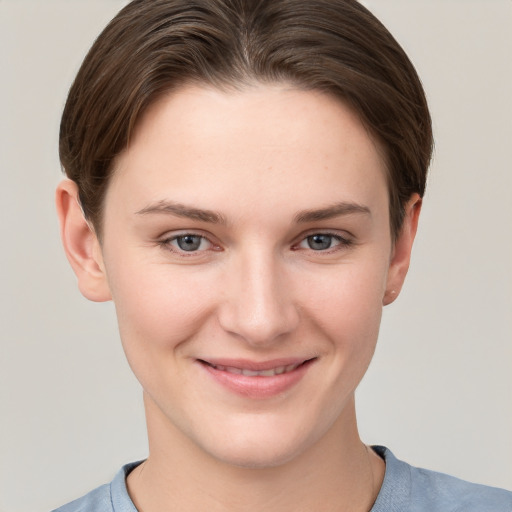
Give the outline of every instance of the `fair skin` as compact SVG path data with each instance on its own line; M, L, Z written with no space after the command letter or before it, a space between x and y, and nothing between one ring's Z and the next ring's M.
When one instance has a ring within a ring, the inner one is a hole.
M407 204L404 225L394 244L389 226L388 193L382 152L349 108L323 93L301 91L285 85L258 85L236 93L189 85L158 101L146 112L129 147L118 158L105 201L101 244L80 211L75 183L64 181L56 191L64 245L83 294L94 301L114 300L127 359L144 390L150 452L147 461L128 476L128 490L140 511L303 511L369 511L384 477L384 462L358 438L353 394L368 366L376 345L382 307L397 298L407 271L421 203L415 194Z

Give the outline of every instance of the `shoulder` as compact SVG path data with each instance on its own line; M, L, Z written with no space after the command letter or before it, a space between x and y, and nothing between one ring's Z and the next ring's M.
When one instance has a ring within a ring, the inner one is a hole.
M386 460L386 475L380 492L372 512L386 512L390 510L418 512L512 512L512 492L492 487L471 483L445 474L411 466L404 462L399 460L387 449L383 447L374 447L375 451Z
M472 483L444 474L419 468L411 468L411 498L416 501L418 510L422 510L421 505L427 510L442 510L472 512L480 512L484 510L488 512L512 512L512 493L502 489Z
M141 461L125 465L119 471L114 478L111 483L102 485L83 496L63 506L56 509L51 512L138 512L130 498L126 486L126 477Z
M111 497L110 484L105 484L90 492L84 496L54 510L53 512L112 512L113 510Z

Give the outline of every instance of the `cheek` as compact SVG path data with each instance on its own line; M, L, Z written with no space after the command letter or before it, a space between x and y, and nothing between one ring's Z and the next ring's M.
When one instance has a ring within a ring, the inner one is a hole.
M133 362L145 359L159 358L180 350L183 342L192 338L209 318L215 303L211 276L192 271L159 264L113 270L109 275L112 294L116 309L122 342L129 361L133 369Z
M342 265L321 275L317 273L306 280L302 293L304 302L308 304L308 309L316 313L328 324L332 326L337 324L344 325L363 323L374 318L380 318L382 307L382 299L385 291L387 272L387 263L384 258L376 261L371 260L365 264L352 264Z
M305 291L303 314L309 318L311 332L320 331L330 342L330 346L339 364L344 366L344 377L354 378L367 368L374 351L379 331L382 312L382 299L385 288L387 269L386 261L383 259L371 264L342 266L319 279L317 274Z

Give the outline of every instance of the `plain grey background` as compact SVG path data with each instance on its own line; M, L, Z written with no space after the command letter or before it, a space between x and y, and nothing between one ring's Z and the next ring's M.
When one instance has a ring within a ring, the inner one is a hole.
M423 79L433 113L437 147L408 282L398 302L386 309L377 354L358 392L360 429L365 442L387 445L408 462L495 486L512 488L512 305L512 170L510 159L512 140L512 2L508 0L371 0L366 2L406 49ZM0 512L47 511L110 479L122 464L146 456L146 441L140 388L124 362L112 304L92 304L81 297L60 246L53 202L54 189L61 176L57 154L58 124L67 90L88 47L104 25L125 2L117 0L0 0L1 184L0 351Z

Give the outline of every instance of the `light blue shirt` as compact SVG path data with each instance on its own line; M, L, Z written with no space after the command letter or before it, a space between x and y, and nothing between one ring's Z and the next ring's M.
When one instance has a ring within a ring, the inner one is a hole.
M386 447L376 446L372 448L386 461L386 470L383 484L371 512L512 512L512 492L501 489L471 483L440 473L414 467L397 459ZM99 487L82 497L52 512L138 512L128 494L126 484L126 476L141 462L136 462L124 466L117 474L111 483Z

